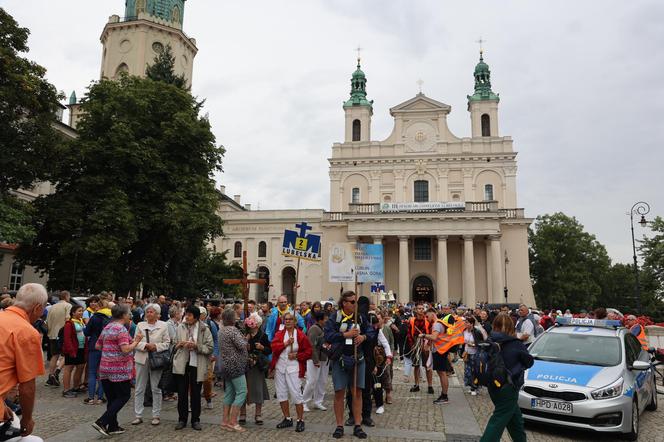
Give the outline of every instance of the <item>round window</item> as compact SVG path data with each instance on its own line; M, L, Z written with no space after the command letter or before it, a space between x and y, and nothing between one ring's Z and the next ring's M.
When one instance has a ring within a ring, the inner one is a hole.
M154 52L159 53L163 52L164 48L163 44L159 42L155 42L152 44L152 48Z

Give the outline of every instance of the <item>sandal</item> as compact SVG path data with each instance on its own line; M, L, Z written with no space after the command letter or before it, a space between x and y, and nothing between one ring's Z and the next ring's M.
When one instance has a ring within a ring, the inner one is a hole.
M255 424L258 425L263 425L264 423L261 415L256 415L255 418Z
M246 429L237 424L233 426L229 426L228 428L232 431L240 433L246 432Z
M361 426L357 425L354 428L353 435L358 438L362 439L366 439L368 437L366 433L363 430Z
M343 437L344 433L344 427L342 426L337 426L333 434L333 437L337 439L339 439Z

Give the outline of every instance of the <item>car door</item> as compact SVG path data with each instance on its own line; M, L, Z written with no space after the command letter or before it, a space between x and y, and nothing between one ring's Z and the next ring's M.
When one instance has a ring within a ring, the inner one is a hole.
M634 378L635 388L639 401L639 407L641 412L652 399L652 369L644 371L636 370L630 370ZM631 367L634 361L638 360L648 362L650 358L648 353L642 350L641 344L633 334L627 333L625 336L625 342L628 367Z

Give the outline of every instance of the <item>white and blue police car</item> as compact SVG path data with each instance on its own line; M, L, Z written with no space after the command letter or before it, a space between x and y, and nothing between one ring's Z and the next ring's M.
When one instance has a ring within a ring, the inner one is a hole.
M620 432L626 439L634 440L638 438L640 414L645 410L655 410L657 406L657 394L654 370L649 352L643 350L639 342L619 321L572 318L558 318L556 325L540 336L531 344L529 351L535 360L533 366L525 372L525 383L519 395L519 405L525 420L600 432Z

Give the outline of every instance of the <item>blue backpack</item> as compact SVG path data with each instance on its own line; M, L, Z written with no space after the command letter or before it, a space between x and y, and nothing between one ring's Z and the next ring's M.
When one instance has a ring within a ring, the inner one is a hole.
M500 351L500 346L496 343L489 340L477 344L477 356L473 359L471 366L471 377L472 381L475 386L491 386L498 388L512 383L511 374L506 367Z

